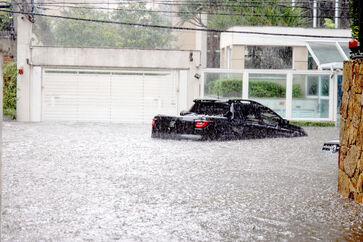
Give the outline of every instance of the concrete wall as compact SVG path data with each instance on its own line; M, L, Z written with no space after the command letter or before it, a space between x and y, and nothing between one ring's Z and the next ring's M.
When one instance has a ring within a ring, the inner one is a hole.
M86 67L121 68L144 68L167 69L183 69L198 68L200 65L200 51L194 51L162 50L121 49L107 48L75 48L34 46L36 47L32 47L31 64L37 66L59 66L76 67L82 66ZM192 53L192 61L189 59Z
M363 59L352 61L348 61L344 63L344 71L342 87L341 121L340 140L341 148L339 154L338 187L338 193L344 196L353 199L359 203L363 203L363 116L363 97L362 93L363 85Z
M31 54L31 49L32 25L25 17L21 16L17 16L17 69L23 69L24 75L17 75L17 89L18 87L17 96L17 120L24 121L30 121L30 97L31 83L32 69L30 64Z

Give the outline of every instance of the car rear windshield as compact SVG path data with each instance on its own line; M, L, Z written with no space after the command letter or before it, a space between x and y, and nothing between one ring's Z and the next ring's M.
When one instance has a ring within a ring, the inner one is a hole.
M194 104L190 111L191 112L199 114L211 115L216 116L221 116L225 115L229 110L230 112L230 105L226 103L208 103L198 102Z

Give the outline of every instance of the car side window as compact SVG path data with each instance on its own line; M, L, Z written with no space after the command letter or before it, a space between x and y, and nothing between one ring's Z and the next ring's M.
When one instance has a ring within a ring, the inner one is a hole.
M243 119L243 115L241 105L236 103L232 104L232 109L234 114L234 118L237 119Z
M260 117L258 109L254 106L250 104L235 104L234 109L235 107L235 118L236 116L239 118L248 121L257 122L261 119L258 117Z
M257 110L253 110L253 111L247 114L246 119L246 120L255 122L259 122L260 120L260 116Z
M263 109L262 111L261 109L261 119L265 124L270 125L277 126L280 122L281 118L273 112L272 111L267 109Z

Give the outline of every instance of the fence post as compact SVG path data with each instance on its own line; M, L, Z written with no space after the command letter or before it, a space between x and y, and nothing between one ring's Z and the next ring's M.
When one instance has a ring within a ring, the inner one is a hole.
M292 72L288 72L286 78L286 113L285 118L289 120L292 118L292 95L293 87L292 89L293 83L292 85L293 80L293 76Z
M249 73L246 71L243 72L243 76L242 81L243 81L242 85L243 83L242 92L242 99L248 99L249 97L248 93L249 85Z
M335 101L336 97L336 93L337 93L336 89L337 75L336 73L332 73L329 77L329 117L330 121L336 121L336 105L337 105Z

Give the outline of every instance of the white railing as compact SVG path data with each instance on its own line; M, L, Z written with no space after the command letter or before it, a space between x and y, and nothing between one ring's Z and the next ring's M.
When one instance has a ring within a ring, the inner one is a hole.
M234 78L242 81L241 88L241 93L234 97L245 99L253 99L259 101L263 104L270 107L282 116L290 120L334 121L337 121L337 76L342 75L342 71L300 70L277 70L255 69L231 70L233 69L203 69L201 78L202 83L200 96L203 98L219 98L224 99L229 98L224 96L213 96L205 87L210 87L211 83L218 79L225 79ZM251 82L260 82L258 81L273 82L277 83L285 89L285 96L271 97L255 97L251 95L251 91L249 87ZM294 86L299 88L301 97L293 97L293 92Z

